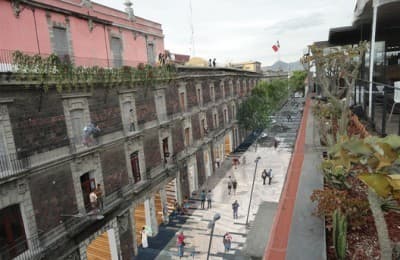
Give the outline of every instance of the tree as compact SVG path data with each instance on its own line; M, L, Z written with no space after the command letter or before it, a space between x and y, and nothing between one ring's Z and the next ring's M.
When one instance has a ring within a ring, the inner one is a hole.
M251 96L239 106L238 113L238 117L239 125L243 128L247 130L251 130L264 129L268 126L271 121L270 117L273 113L287 96L287 81L278 80L270 83L266 82L262 82L257 85L252 91Z
M290 77L289 82L290 87L292 91L297 92L304 92L305 83L304 82L307 77L307 71L293 71L293 75Z
M362 42L358 45L344 46L338 47L334 47L327 49L320 48L314 45L310 47L312 55L303 58L302 62L307 63L312 62L316 69L316 80L322 88L323 93L330 101L334 107L340 111L339 127L338 132L339 135L345 135L346 133L348 123L349 105L351 100L351 96L358 76L366 48L366 42Z

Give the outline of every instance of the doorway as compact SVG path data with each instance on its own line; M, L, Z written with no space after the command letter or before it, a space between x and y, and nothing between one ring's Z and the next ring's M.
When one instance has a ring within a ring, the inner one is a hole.
M80 176L80 180L85 209L88 211L92 210L91 209L91 206L89 196L89 194L96 188L96 184L95 179L92 173L87 172Z

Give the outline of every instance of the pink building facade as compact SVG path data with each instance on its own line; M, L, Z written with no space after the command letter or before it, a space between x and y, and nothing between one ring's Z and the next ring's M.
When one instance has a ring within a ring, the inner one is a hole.
M160 24L138 17L133 17L133 13L119 11L87 0L40 0L32 1L0 0L0 8L1 12L0 19L0 60L12 62L12 52L18 50L30 54L48 55L55 52L59 57L69 56L76 65L109 67L122 66L135 66L139 63L146 63L155 64L158 53L164 52L163 32Z

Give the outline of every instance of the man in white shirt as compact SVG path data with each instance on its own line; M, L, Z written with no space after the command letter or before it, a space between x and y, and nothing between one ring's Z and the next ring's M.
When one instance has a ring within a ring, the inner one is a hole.
M94 191L91 191L89 195L89 197L92 209L94 210L97 209L97 196Z

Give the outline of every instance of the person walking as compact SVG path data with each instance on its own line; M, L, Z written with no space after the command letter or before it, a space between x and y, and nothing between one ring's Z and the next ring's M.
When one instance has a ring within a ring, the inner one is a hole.
M142 247L144 248L148 248L148 236L147 231L145 225L142 229L141 233L141 237Z
M268 175L269 183L267 184L271 185L272 178L273 176L271 167L268 172Z
M201 209L205 209L205 206L206 194L205 190L202 190L200 194L201 205Z
M225 253L229 252L229 251L231 247L232 237L229 232L228 233L227 231L223 237L223 242L225 250Z
M178 234L177 238L178 254L178 255L180 258L183 257L184 251L185 242L184 241L185 237L182 231Z
M231 195L232 184L232 180L231 176L229 176L228 181L228 195Z
M207 197L207 209L211 209L212 205L212 195L211 190L208 190Z
M266 185L266 178L268 177L268 173L267 173L266 169L264 169L261 176L263 180L263 185Z
M236 195L237 184L238 184L236 179L234 176L232 179L232 186L234 195Z
M95 192L95 193L97 197L98 206L101 211L102 211L104 207L103 202L103 190L102 192L101 185L99 184L97 184L97 187L94 192Z
M279 142L278 144L278 140L274 139L274 149L276 150L278 146Z
M234 219L238 219L238 209L240 205L239 204L237 200L235 200L235 201L232 205L233 213L233 217Z

